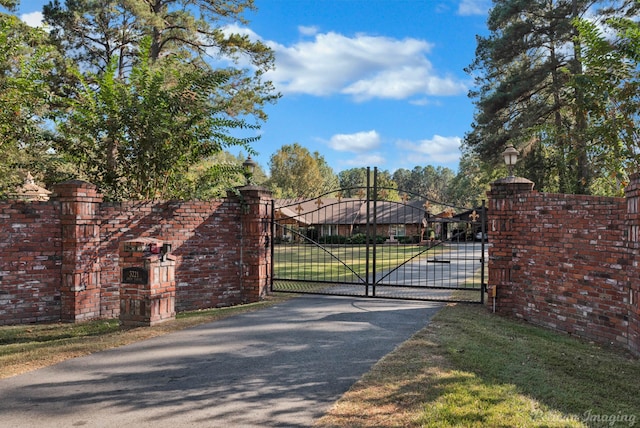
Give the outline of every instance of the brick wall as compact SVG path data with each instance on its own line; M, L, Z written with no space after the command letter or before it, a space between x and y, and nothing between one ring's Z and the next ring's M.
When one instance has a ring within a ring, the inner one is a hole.
M61 307L60 284L62 260L61 243L60 211L58 203L34 202L0 201L0 324L15 323L28 323L60 320Z
M637 263L638 245L629 241L629 229L638 225L639 216L631 217L628 210L631 194L626 198L612 198L578 195L546 194L533 191L533 183L527 180L513 177L495 182L488 194L489 274L488 286L496 288L496 300L489 298L487 303L499 313L523 319L533 323L602 343L611 344L638 352L638 312L637 297L632 299L633 292L637 294L638 267ZM637 179L627 190L638 189Z
M172 245L172 253L176 258L176 311L182 311L235 305L260 299L267 290L269 257L268 248L270 216L270 194L261 188L247 187L240 189L241 197L232 196L222 200L209 201L104 203L93 185L77 180L56 185L51 201L38 203L0 202L0 324L48 321L76 321L99 318L114 318L119 316L120 272L118 250L121 241L142 237L156 238Z
M239 285L240 272L234 262L240 259L240 214L238 201L224 201L212 201L140 203L104 204L101 210L101 246L100 250L102 270L109 278L103 278L103 287L107 287L108 296L103 299L105 310L114 314L119 306L117 290L119 286L118 253L119 242L139 237L154 237L172 245L172 254L177 257L176 283L177 287L176 309L180 311L215 307L243 303Z

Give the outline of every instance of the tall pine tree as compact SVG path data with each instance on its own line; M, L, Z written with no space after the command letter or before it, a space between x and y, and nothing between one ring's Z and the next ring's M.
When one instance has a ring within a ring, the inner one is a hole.
M574 193L589 193L594 171L590 168L587 111L581 88L571 85L573 77L582 73L581 49L573 21L594 10L594 0L495 0L488 19L489 37L478 37L476 56L468 71L476 76L477 89L469 93L475 100L476 112L472 131L466 135L464 143L485 161L496 164L500 161L499 155L508 143L514 144L521 152L523 160L519 167L520 174L533 178L540 189Z

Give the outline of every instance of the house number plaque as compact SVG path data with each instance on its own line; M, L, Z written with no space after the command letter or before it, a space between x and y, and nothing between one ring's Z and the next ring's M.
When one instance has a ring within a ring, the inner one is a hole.
M147 284L148 280L148 272L146 269L137 267L131 267L127 268L122 268L122 283L139 284Z

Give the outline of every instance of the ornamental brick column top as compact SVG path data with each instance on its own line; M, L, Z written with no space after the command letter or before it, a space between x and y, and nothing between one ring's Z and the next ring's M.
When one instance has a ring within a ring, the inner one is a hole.
M54 185L53 187L54 193L51 197L55 197L61 200L71 200L81 202L95 202L99 203L103 201L103 195L99 193L96 185L82 180L70 180Z
M533 191L535 183L525 178L510 176L495 181L491 183L491 191L488 193L493 196L504 194L526 193Z
M24 201L45 201L49 200L50 195L52 192L43 187L36 184L34 178L29 171L26 176L22 185L16 188L14 192L10 193L9 196L12 199L16 199Z

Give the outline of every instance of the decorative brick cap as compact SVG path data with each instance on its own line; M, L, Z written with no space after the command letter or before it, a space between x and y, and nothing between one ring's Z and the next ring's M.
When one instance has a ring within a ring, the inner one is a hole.
M121 256L125 256L133 254L144 254L149 255L156 254L160 254L162 246L164 242L161 240L153 238L141 237L119 242L119 253Z
M96 202L102 202L103 195L99 193L96 185L82 180L69 180L54 185L53 188L54 193L53 197L56 197L60 199L69 199L74 200L78 198L90 198L95 199Z
M262 197L271 197L272 193L269 189L261 186L251 185L246 186L242 186L237 188L240 193L244 195L254 195Z
M513 194L525 193L532 192L534 187L534 183L526 178L518 177L507 177L495 181L491 183L491 189L488 193L488 195L496 196L500 195L505 196Z
M45 201L49 200L50 195L52 192L36 184L33 177L29 171L24 180L23 185L16 188L14 192L8 194L11 199L15 199L27 201Z
M522 177L517 177L512 176L508 177L504 177L506 178L499 179L490 184L495 184L499 185L520 184L529 184L531 185L531 189L533 189L534 183L532 181Z

